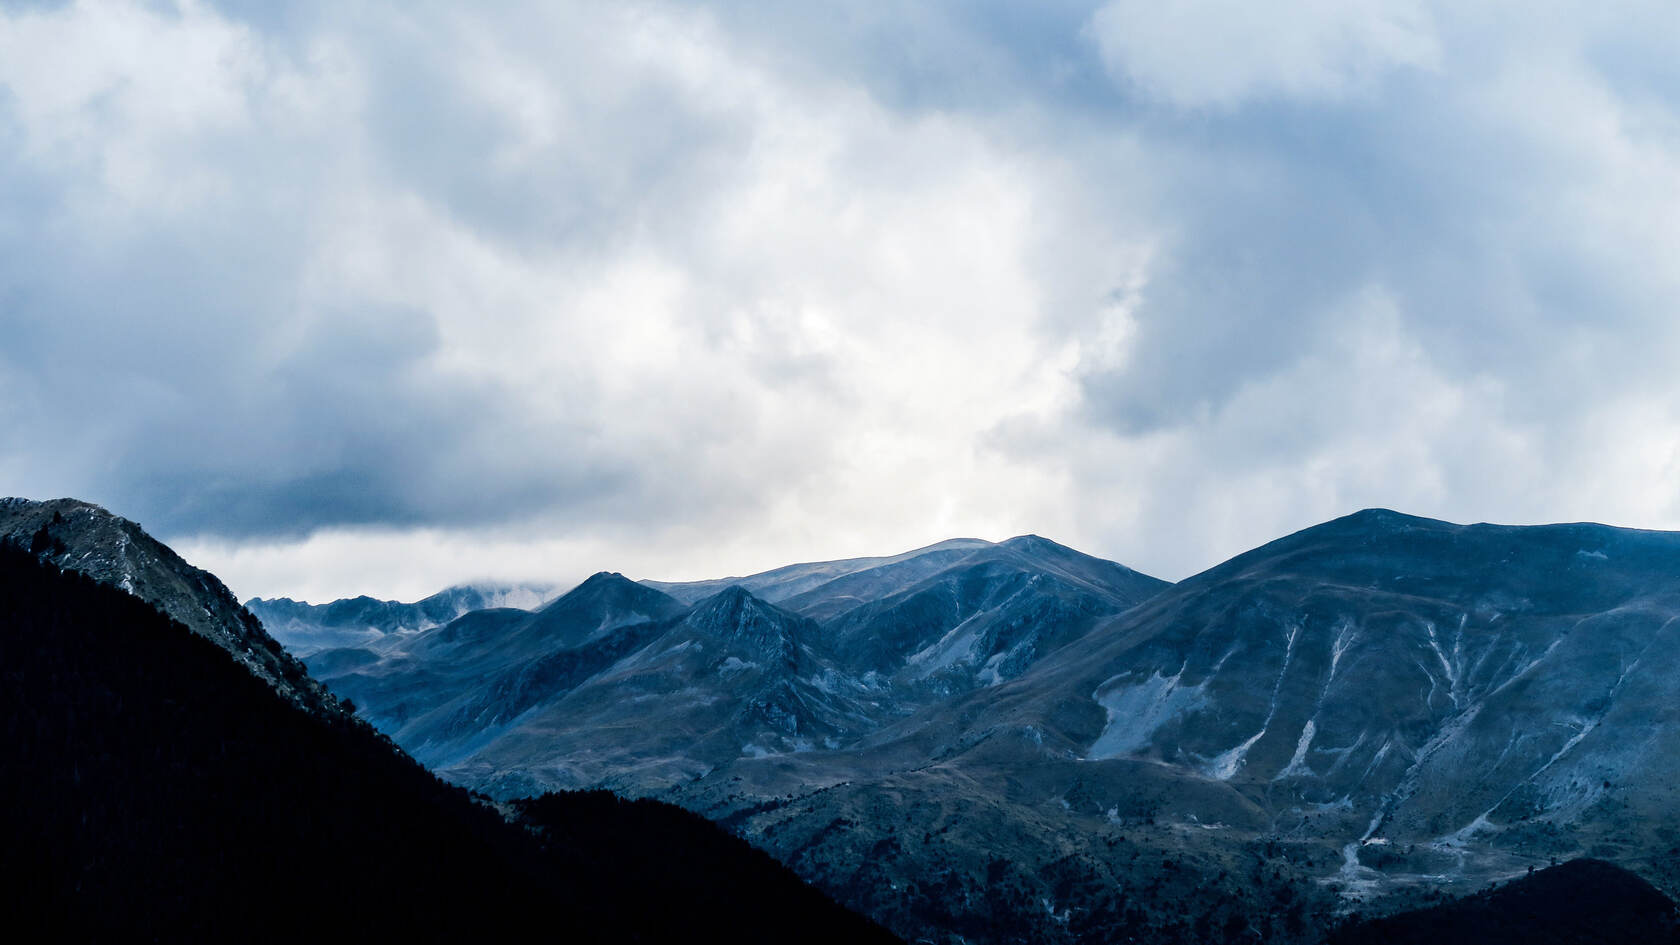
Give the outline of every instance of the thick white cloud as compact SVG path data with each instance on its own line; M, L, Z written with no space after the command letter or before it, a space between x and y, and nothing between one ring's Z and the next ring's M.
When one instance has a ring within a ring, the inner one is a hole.
M0 9L0 493L85 496L140 519L246 594L415 596L464 577L570 580L601 568L668 578L743 572L801 558L890 552L951 536L1039 532L1174 579L1283 532L1369 504L1465 520L1597 519L1659 527L1680 525L1675 298L1680 297L1680 74L1660 39L1677 18L1661 4L1528 10L1386 2L1295 5L1288 15L1226 3L866 6L834 10L735 4L171 4L85 1Z

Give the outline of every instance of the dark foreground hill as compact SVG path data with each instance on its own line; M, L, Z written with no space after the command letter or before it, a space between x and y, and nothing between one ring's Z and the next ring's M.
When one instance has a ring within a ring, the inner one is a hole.
M1600 860L1578 859L1538 872L1499 888L1436 906L1346 926L1330 938L1330 945L1621 945L1626 942L1659 945L1680 941L1674 903L1636 875Z
M226 650L120 590L56 567L18 548L0 547L0 724L7 753L0 783L0 905L12 927L48 929L57 940L494 940L542 928L573 941L893 941L887 934L822 897L764 856L698 818L662 805L620 803L598 795L555 795L527 805L534 833L427 773L386 739L344 714L306 712L232 659Z

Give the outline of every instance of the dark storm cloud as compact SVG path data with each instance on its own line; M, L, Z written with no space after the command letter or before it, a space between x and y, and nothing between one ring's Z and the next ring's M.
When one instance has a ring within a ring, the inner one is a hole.
M0 232L1 331L0 374L20 395L8 410L9 448L28 460L20 491L87 494L138 516L165 534L297 535L334 525L453 525L502 521L533 508L573 510L582 519L627 511L602 499L630 488L638 474L594 433L613 419L593 415L587 389L580 389L566 416L533 422L518 392L438 369L439 333L431 312L374 298L309 292L333 202L348 197L342 164L369 160L381 178L490 238L530 249L547 241L610 244L614 231L635 226L633 206L657 197L665 163L703 137L673 104L646 90L628 92L626 115L577 130L628 135L645 120L654 142L572 141L509 172L492 166L511 135L505 116L462 91L444 40L411 23L369 45L357 126L325 130L280 111L268 74L221 76L245 113L187 128L162 145L118 141L157 104L117 78L82 105L83 114L107 125L86 149L53 146L40 117L31 142L15 100L0 111L9 162L0 177L9 212ZM207 193L143 194L138 206L123 207L111 178L125 144L147 160L189 157L176 172ZM312 18L259 17L264 29L308 29ZM620 200L646 183L656 193Z

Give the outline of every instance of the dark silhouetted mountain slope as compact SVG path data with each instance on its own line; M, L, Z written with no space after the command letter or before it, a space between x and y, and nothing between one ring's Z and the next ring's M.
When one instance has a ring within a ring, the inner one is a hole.
M73 499L42 501L5 497L0 500L0 544L24 548L43 560L138 596L228 652L240 664L292 700L318 711L333 711L333 705L296 659L284 651L216 576L191 566L170 548L148 535L139 525L95 505Z
M0 902L13 929L35 929L60 940L421 941L511 939L541 928L575 941L688 941L889 940L879 930L833 905L739 841L672 808L616 803L597 796L546 798L529 809L537 837L424 771L388 741L344 715L306 711L230 659L227 651L122 591L12 548L0 548L0 717L8 755L0 776Z
M1602 860L1580 859L1545 869L1482 893L1423 909L1345 926L1330 937L1330 945L1623 945L1629 943L1664 945L1680 941L1680 924L1674 903L1639 877Z

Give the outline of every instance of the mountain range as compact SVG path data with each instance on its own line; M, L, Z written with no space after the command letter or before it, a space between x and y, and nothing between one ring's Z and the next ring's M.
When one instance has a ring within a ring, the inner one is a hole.
M396 641L312 653L311 672L447 778L502 797L591 785L671 800L732 827L843 901L908 936L944 941L1089 941L1142 933L1160 940L1309 940L1350 909L1393 910L1444 889L1467 891L1554 861L1589 854L1632 869L1672 895L1680 878L1680 751L1680 535L1596 526L1463 526L1370 509L1274 541L1173 586L1031 535L998 543L959 539L893 557L795 565L756 575L692 583L637 582L601 573L539 611L486 610Z
M487 608L419 633L387 633L360 645L316 650L306 655L311 671L424 762L457 781L502 797L523 796L549 789L606 786L643 794L691 780L740 758L837 749L930 705L1014 677L1039 659L1167 586L1164 582L1031 535L997 543L954 540L897 556L799 565L745 578L687 584L637 583L617 573L600 573L538 610ZM275 616L271 601L248 602L265 621ZM298 626L292 633L317 640L323 630Z
M260 616L265 629L293 655L306 656L323 649L373 644L389 636L414 633L441 626L469 612L495 608L537 608L555 597L555 587L541 584L475 584L452 587L411 604L362 596L316 606L286 598L248 600L244 606Z
M1626 929L1671 940L1680 862L1676 759L1680 757L1680 535L1587 525L1469 527L1370 509L1284 537L1173 585L1031 535L995 543L963 538L888 557L812 563L710 582L641 582L603 571L559 597L544 589L457 588L418 603L251 601L251 610L133 524L83 502L0 501L0 663L10 672L6 718L18 762L4 781L15 841L0 870L26 915L50 913L84 932L229 933L270 895L348 937L372 926L332 891L354 882L358 901L424 901L415 930L515 928L546 895L586 934L665 941L690 929L614 913L641 901L618 877L651 871L700 919L752 940L781 939L832 904L729 836L742 837L827 895L908 939L936 942L1247 942L1498 941L1593 941ZM885 934L838 910L822 926L842 938ZM265 633L258 617L278 625L309 670ZM77 912L68 888L108 908ZM257 870L244 859L258 850L280 866ZM1441 902L1517 878L1500 892ZM496 808L448 782L501 798Z

